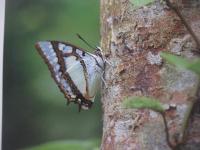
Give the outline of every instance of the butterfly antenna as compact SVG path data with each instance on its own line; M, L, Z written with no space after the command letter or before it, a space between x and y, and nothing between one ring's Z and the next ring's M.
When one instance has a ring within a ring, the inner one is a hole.
M79 39L83 41L86 45L93 49L97 49L94 47L90 45L92 44L90 44L82 37L78 34L76 34Z

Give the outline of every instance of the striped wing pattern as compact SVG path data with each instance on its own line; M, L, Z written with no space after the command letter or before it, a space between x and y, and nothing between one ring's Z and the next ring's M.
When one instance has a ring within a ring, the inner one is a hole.
M52 76L56 82L60 89L68 100L68 104L71 102L76 102L79 106L79 111L81 108L86 109L91 107L93 103L97 90L99 90L99 86L101 81L101 75L103 71L104 65L103 59L100 56L89 53L75 46L68 43L55 41L44 41L36 43L36 48L45 61L48 66Z

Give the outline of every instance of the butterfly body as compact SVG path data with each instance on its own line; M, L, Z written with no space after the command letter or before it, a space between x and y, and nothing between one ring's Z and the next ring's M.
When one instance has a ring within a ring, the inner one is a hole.
M95 54L89 53L71 44L63 42L53 41L44 41L36 43L36 48L45 61L48 66L52 76L62 92L63 92L65 96L68 100L68 103L73 102L78 104L80 108L84 109L88 109L92 106L97 91L99 90L101 82L101 77L104 70L104 61L103 56L99 48L96 49Z

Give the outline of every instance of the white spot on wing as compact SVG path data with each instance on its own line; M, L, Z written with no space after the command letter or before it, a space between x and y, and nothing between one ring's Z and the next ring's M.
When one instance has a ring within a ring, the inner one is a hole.
M49 44L49 49L53 49L53 48L52 44Z
M70 97L74 97L75 96L72 91L69 85L66 80L61 77L60 82L60 83L64 89L65 92L69 94L67 95L70 95Z
M59 43L58 45L58 49L61 51L63 51L63 50L65 46L63 43Z
M77 49L76 48L76 52L81 58L83 54L83 52L81 50Z
M46 41L47 42L40 42L38 43L40 47L41 48L44 55L49 56L50 56L50 54L54 52L54 51L52 47L51 43Z
M77 61L75 56L70 56L68 57L64 57L65 64L67 69L69 69L78 63L80 61ZM67 71L67 70L66 69L66 71Z
M54 58L53 58L51 62L54 64L57 64L58 60L58 58L56 57Z
M68 46L62 43L59 43L58 46L59 50L62 51L64 52L62 53L72 53L72 47L70 46Z
M72 47L70 46L65 46L63 50L64 53L72 53Z

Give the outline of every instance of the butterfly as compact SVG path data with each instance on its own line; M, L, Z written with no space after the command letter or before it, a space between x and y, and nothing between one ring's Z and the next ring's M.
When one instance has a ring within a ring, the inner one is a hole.
M57 84L61 91L67 99L67 105L71 102L78 104L79 110L83 109L87 110L91 107L94 101L95 96L98 90L100 89L101 81L105 66L105 63L101 48L96 47L94 54L87 52L80 48L69 43L57 41L41 41L37 42L35 46L39 53L47 64L53 78Z

